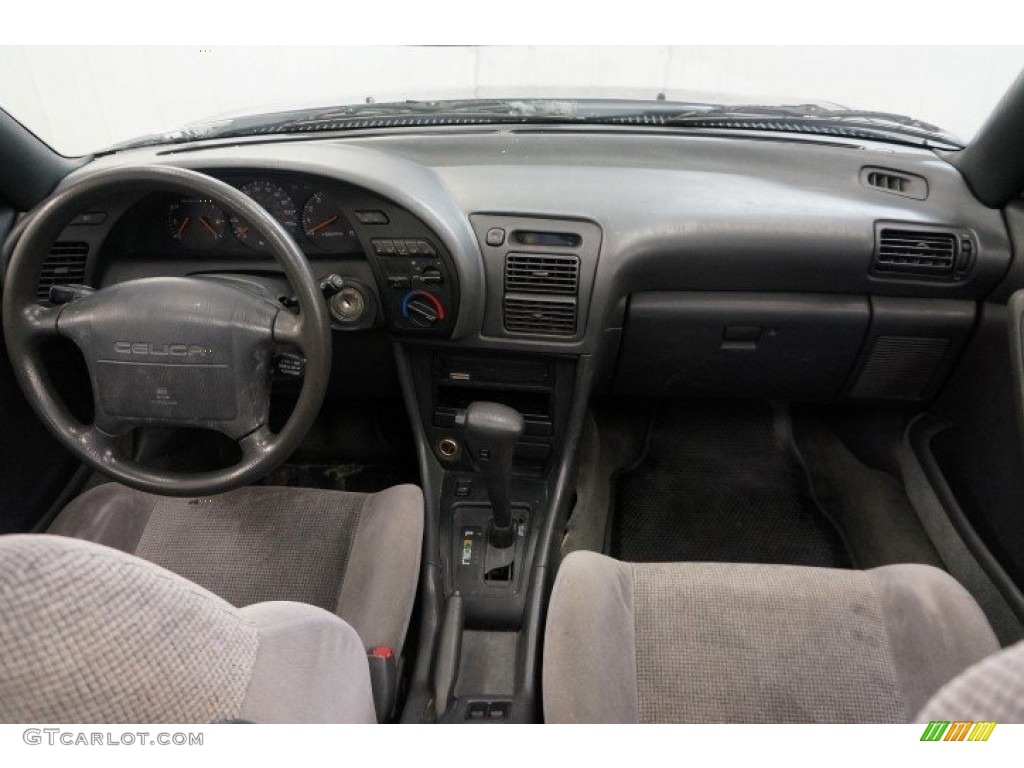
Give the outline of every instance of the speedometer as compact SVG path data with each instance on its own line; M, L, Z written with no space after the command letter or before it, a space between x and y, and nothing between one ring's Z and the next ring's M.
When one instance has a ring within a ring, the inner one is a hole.
M294 201L287 191L280 184L267 180L258 180L243 185L240 190L262 207L287 230L293 234L299 229L299 215ZM264 238L246 222L232 215L231 221L233 232L238 239L249 247L259 250L265 249L267 244Z

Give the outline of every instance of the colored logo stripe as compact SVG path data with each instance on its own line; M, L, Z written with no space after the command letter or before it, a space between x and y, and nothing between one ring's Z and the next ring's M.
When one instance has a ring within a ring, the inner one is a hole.
M966 721L956 721L951 724L943 740L946 741L963 741L966 737L973 723Z
M987 741L997 723L993 721L981 721L977 722L969 721L930 721L920 739L922 741Z
M992 732L996 726L996 722L992 721L983 721L975 724L975 726L968 738L971 741L987 741Z

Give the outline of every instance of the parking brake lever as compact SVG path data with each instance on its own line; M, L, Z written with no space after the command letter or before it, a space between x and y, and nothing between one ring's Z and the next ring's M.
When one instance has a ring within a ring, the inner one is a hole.
M524 422L522 415L508 406L489 402L474 402L456 414L456 426L463 428L465 444L476 468L483 476L492 508L493 521L489 534L489 542L493 547L501 549L510 547L516 541L512 515L511 486L513 457L516 444L523 434Z

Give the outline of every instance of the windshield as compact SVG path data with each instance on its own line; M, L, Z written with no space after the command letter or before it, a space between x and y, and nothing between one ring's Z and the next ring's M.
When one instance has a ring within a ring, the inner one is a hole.
M342 130L369 126L368 117L381 118L374 127L414 124L394 117L428 112L451 114L468 122L650 122L667 126L753 130L780 130L864 137L952 149L969 140L1024 65L1024 47L647 46L257 47L30 47L0 46L0 105L63 155L81 155L117 146L282 132Z

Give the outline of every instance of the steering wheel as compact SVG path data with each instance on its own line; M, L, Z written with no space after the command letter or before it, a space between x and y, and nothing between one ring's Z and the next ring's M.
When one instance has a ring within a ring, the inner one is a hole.
M103 170L63 189L33 213L11 255L3 292L3 326L11 364L28 401L57 439L83 462L131 487L164 495L190 496L219 492L254 482L288 457L307 433L322 405L330 372L331 338L326 306L307 260L283 227L257 203L226 183L192 170L162 166L135 166ZM74 216L113 194L144 194L158 191L213 201L248 224L261 236L289 281L299 304L299 314L228 283L196 277L152 277L112 285L59 306L42 305L35 297L40 272L51 245ZM239 443L242 457L234 465L214 471L184 473L151 469L118 454L118 439L139 426L200 427L218 431ZM74 417L58 395L41 361L41 345L56 335L72 340L82 352L89 372L95 406L94 422L85 425ZM305 373L298 400L286 425L275 435L268 426L272 358L281 347L299 351L305 358Z

